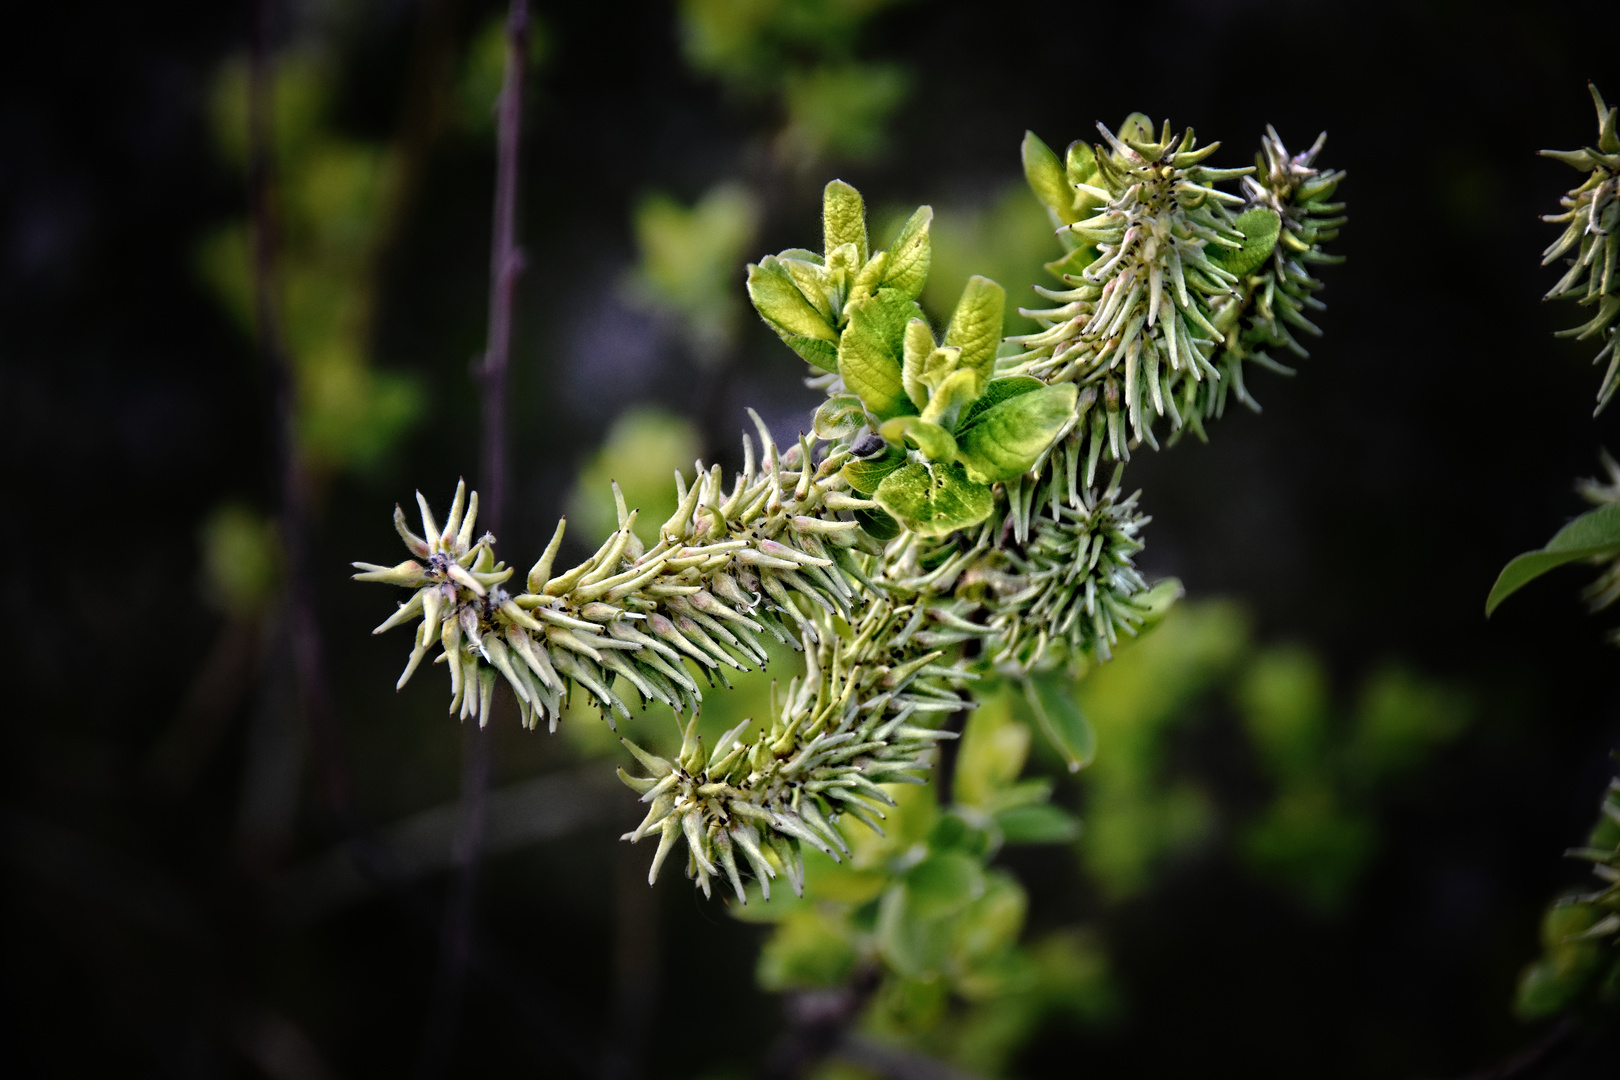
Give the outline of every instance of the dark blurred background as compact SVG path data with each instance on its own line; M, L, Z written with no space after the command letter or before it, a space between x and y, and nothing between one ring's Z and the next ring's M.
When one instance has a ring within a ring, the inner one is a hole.
M1593 141L1588 79L1620 97L1613 8L1607 3L1337 5L1232 1L1120 6L920 1L882 6L749 54L702 38L701 6L537 3L519 208L526 267L516 314L506 557L525 567L565 509L587 517L606 438L728 461L750 403L786 438L815 399L798 362L742 309L741 261L818 240L818 190L835 174L861 187L878 221L925 200L940 210L941 275L983 268L1022 289L1057 251L1019 184L1024 129L1059 147L1137 109L1226 142L1220 163L1246 164L1267 122L1298 148L1325 127L1351 217L1327 269L1325 334L1294 378L1253 377L1264 416L1237 410L1196 441L1133 462L1151 524L1143 567L1185 581L1191 604L1225 598L1231 660L1164 733L1156 784L1199 791L1198 825L1123 887L1085 851L1017 855L1035 927L1086 924L1109 959L1107 1019L1048 1022L1018 1051L1012 1074L1164 1077L1229 1068L1254 1076L1453 1077L1494 1067L1548 1034L1511 1014L1516 974L1536 953L1542 908L1581 874L1560 852L1584 838L1620 740L1608 623L1583 614L1569 570L1482 617L1495 571L1582 508L1571 486L1616 434L1613 413L1592 421L1591 347L1550 337L1577 312L1543 305L1548 213L1576 174L1534 152ZM301 449L315 482L313 581L342 752L316 754L301 722L280 603L272 419L247 313L244 69L251 13L244 4L26 5L8 11L0 94L0 383L6 488L21 546L5 624L9 679L0 765L0 1065L10 1076L747 1075L781 1026L777 1000L752 988L759 936L669 872L651 892L640 884L650 852L614 841L633 809L591 739L495 726L489 855L478 878L469 973L447 1023L438 963L463 747L435 670L393 695L404 639L367 633L391 608L380 589L348 582L348 560L397 561L389 511L419 487L438 505L477 466L478 407L468 361L483 347L501 6L477 0L303 0L272 5L287 334L299 374ZM1362 855L1325 885L1310 854L1269 860L1251 828L1282 789L1316 782L1257 751L1242 717L1258 657L1298 656L1345 716L1379 671L1400 670L1456 703L1415 770L1355 802ZM1588 1041L1525 1075L1614 1076L1613 1046ZM333 770L347 778L354 818L339 822L321 794ZM1111 811L1083 778L1062 796L1101 823ZM686 266L723 284L715 295L679 296ZM368 873L345 852L356 836L378 836Z

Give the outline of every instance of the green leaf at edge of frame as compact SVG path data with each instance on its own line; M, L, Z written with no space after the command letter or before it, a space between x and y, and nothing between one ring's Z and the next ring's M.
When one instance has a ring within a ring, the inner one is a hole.
M1620 551L1620 503L1613 503L1593 510L1578 517L1565 526L1541 549L1519 555L1503 568L1486 601L1485 613L1488 618L1502 602L1525 585L1553 569L1571 562Z

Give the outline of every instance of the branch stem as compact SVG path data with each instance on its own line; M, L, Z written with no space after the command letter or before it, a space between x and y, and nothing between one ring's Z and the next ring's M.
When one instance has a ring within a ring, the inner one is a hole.
M497 104L497 142L490 270L489 319L485 354L476 369L482 404L482 443L480 461L480 516L487 530L499 536L503 528L507 489L506 432L506 393L511 347L514 294L524 258L515 240L524 74L527 63L529 23L527 0L512 0L507 21L507 50L502 89ZM491 756L486 716L480 716L478 726L467 729L463 741L462 795L456 857L457 872L441 935L440 966L431 1017L426 1029L420 1073L427 1078L445 1073L454 1048L468 963L473 953L473 928L478 870L482 851Z

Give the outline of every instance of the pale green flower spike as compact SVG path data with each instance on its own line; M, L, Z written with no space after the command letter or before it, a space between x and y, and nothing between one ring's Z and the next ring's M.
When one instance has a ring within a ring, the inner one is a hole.
M1121 489L1122 463L1101 491L1094 483L1100 453L1123 462L1136 440L1153 441L1152 417L1169 414L1174 431L1220 414L1227 384L1245 401L1240 365L1251 349L1294 344L1283 321L1300 327L1318 284L1301 270L1336 226L1323 199L1340 178L1310 167L1319 144L1295 159L1270 135L1248 201L1209 186L1255 171L1206 169L1190 135L1158 139L1134 116L1106 151L1071 146L1066 166L1030 135L1025 165L1071 252L1051 267L1071 285L1018 356L997 359L1005 291L984 277L971 278L941 338L917 305L931 260L929 207L919 208L884 249L871 250L861 194L837 179L824 190L822 252L791 248L748 267L748 293L760 315L818 373L808 382L827 391L808 436L781 454L756 414L762 456L745 436L743 471L727 486L718 467L676 478L679 507L646 551L616 485L619 528L589 560L554 574L563 524L516 594L487 534L473 542L476 501L460 488L442 531L421 496L425 540L395 518L414 559L392 568L358 564L357 579L390 582L416 591L378 630L423 619L401 686L436 642L452 676L452 711L486 722L497 674L514 688L527 726L556 721L576 687L597 701L610 725L631 696L691 712L680 753L668 760L624 742L650 776L620 775L651 806L630 840L659 836L650 878L684 839L688 873L707 894L721 876L743 900L742 857L766 895L778 875L800 890L804 842L837 858L847 852L843 815L878 829L891 783L921 782L943 717L972 707L962 688L988 671L1025 681L1035 671L1108 659L1115 643L1160 617L1181 589L1173 579L1150 588L1133 564L1147 520ZM743 723L706 751L695 731L702 696L689 664L710 678L765 662L762 633L802 648L808 662L765 724Z
M1583 340L1598 336L1604 343L1592 362L1610 360L1598 393L1597 414L1606 407L1620 382L1620 350L1616 349L1620 296L1614 285L1620 256L1620 138L1615 130L1620 109L1607 107L1596 86L1588 84L1597 110L1599 132L1596 146L1573 151L1541 151L1542 155L1559 160L1589 174L1584 182L1561 199L1564 213L1542 217L1548 223L1568 223L1564 232L1544 253L1543 266L1573 252L1567 272L1545 296L1549 299L1577 296L1579 304L1598 308L1591 318L1581 325L1559 332L1557 336Z
M1156 142L1148 118L1133 113L1117 136L1098 124L1108 146L1071 145L1064 163L1032 133L1025 136L1024 160L1031 187L1048 207L1069 254L1047 267L1072 288L1038 291L1060 307L1020 311L1045 329L1013 340L1025 350L998 363L1002 374L1029 374L1048 382L1076 381L1083 389L1075 439L1086 448L1088 486L1101 456L1123 462L1141 442L1157 448L1156 423L1165 418L1173 439L1188 427L1202 439L1204 420L1222 415L1228 393L1257 409L1243 381L1243 360L1287 372L1261 350L1278 344L1304 356L1289 327L1317 335L1302 309L1322 306L1312 295L1321 285L1304 270L1303 263L1332 261L1318 246L1337 235L1339 205L1323 202L1344 176L1311 167L1324 139L1292 159L1270 128L1255 168L1213 169L1202 164L1221 144L1197 148L1192 130L1175 136L1167 122ZM1245 195L1231 194L1214 185L1242 177Z
M656 833L660 841L648 878L653 881L678 837L688 843L688 872L708 896L712 878L723 873L741 902L748 902L736 858L741 852L769 900L771 880L784 874L797 894L803 891L802 842L838 860L851 851L837 823L846 812L880 833L884 807L895 804L880 784L923 782L917 773L931 768L927 754L941 738L957 737L925 725L924 719L970 707L957 688L977 676L944 661L944 650L924 645L918 607L878 601L842 633L824 612L815 617L821 628L819 643L806 637L807 674L791 682L771 724L748 734L749 720L722 736L711 753L695 733L696 717L688 725L681 749L673 760L657 757L621 739L652 776L638 779L620 770L621 778L651 805L643 822L624 838L634 842Z
M583 687L605 711L628 717L628 707L612 686L619 675L643 701L660 701L679 711L696 711L703 696L682 659L691 659L711 680L727 667L745 671L767 660L760 633L791 643L823 633L791 599L802 596L812 608L845 617L866 573L852 547L878 548L836 513L874 505L851 495L838 469L850 456L843 452L812 463L806 443L781 454L756 414L764 455L756 462L752 441L744 436L745 468L726 492L719 467L700 469L689 489L676 476L680 506L661 528L659 544L647 551L632 530L638 513L621 508L620 527L593 556L563 574L551 574L565 521L527 579L527 591L515 595L503 587L513 571L494 561L492 535L471 544L477 494L462 517L465 488L459 485L447 525L441 535L425 499L418 495L428 541L411 533L400 510L395 523L415 559L390 568L356 562L358 580L387 582L417 590L376 633L419 617L423 619L401 688L434 643L450 669L454 711L487 721L486 687L497 671L517 693L526 727L548 718L553 730L573 687Z

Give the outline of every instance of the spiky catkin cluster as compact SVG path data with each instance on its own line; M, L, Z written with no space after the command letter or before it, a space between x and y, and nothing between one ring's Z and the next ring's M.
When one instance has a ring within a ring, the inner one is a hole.
M1168 415L1173 429L1212 413L1219 374L1210 362L1223 336L1212 321L1211 300L1232 295L1237 278L1208 255L1209 246L1241 250L1243 237L1230 210L1245 200L1212 185L1250 173L1253 169L1211 169L1202 164L1221 144L1195 149L1194 134L1173 135L1167 123L1158 141L1118 137L1099 123L1108 147L1095 147L1093 180L1074 185L1104 205L1098 214L1066 227L1096 250L1096 258L1076 274L1065 274L1070 290L1037 290L1060 307L1021 311L1046 328L1016 340L1029 351L1007 370L1097 388L1101 404L1080 434L1118 460L1127 460L1132 441L1157 446L1153 419Z
M1067 475L1054 468L1039 481L1027 484L1028 498L1010 514L1006 525L1021 542L1002 548L1003 559L982 571L991 591L986 599L993 638L990 658L999 665L1011 663L1029 669L1050 664L1055 659L1090 656L1107 661L1120 636L1133 636L1150 613L1143 602L1149 586L1132 561L1143 545L1139 535L1150 519L1137 511L1139 492L1123 497L1119 486L1123 470L1117 467L1111 483L1101 491L1079 489L1073 482L1074 454Z
M747 737L751 719L721 737L713 751L706 754L694 718L687 726L680 753L668 760L624 742L651 775L642 779L620 771L621 778L651 804L643 823L625 837L633 842L656 833L660 839L648 879L653 881L678 838L686 838L689 873L708 896L712 879L723 873L741 902L748 901L736 858L741 851L769 900L770 881L785 873L795 892L803 891L802 842L838 860L850 850L836 822L846 812L880 833L884 807L895 804L880 784L923 782L918 773L931 767L927 755L939 739L956 737L919 721L968 707L959 686L977 676L944 661L946 651L924 645L931 614L925 606L877 601L843 635L824 613L819 643L806 636L807 674L792 681L770 724Z
M691 667L711 679L765 662L762 634L803 649L809 663L759 728L745 722L708 752L688 719L680 752L666 759L626 743L650 776L620 775L650 807L630 841L659 836L651 878L684 838L688 872L707 893L722 875L742 899L744 862L763 888L783 874L799 889L803 843L839 858L843 814L878 829L890 782L921 782L942 716L971 706L963 688L987 669L1010 676L1107 657L1121 636L1135 634L1157 602L1134 564L1147 520L1121 488L1122 464L1139 441L1155 446L1154 418L1167 416L1173 433L1220 413L1228 385L1248 402L1240 380L1244 346L1296 345L1282 323L1300 327L1318 284L1302 270L1337 227L1324 200L1341 174L1319 174L1311 164L1321 144L1292 159L1272 133L1248 201L1211 186L1255 171L1205 168L1213 150L1133 119L1105 148L1070 147L1067 171L1041 143L1036 191L1065 225L1070 256L1053 265L1072 289L1045 293L1063 306L1031 314L1047 329L1017 340L1025 351L997 361L977 329L951 337L968 309L994 330L1001 317L999 285L970 283L942 347L917 311L901 347L859 318L919 294L929 266L928 207L915 213L887 252L868 254L862 200L839 180L825 192L825 254L793 249L750 269L750 296L769 324L820 373L809 382L829 395L811 438L780 454L756 414L762 457L745 436L743 470L728 487L717 467L676 482L680 506L647 550L633 532L637 514L618 497L619 529L583 564L554 575L563 525L515 595L489 535L473 540L476 502L458 497L442 530L422 499L424 539L395 519L414 559L392 568L358 564L357 579L390 582L416 591L378 631L423 617L401 686L436 643L452 673L452 711L486 722L498 675L513 686L528 725L557 720L577 687L611 714L629 715L622 693L696 714L703 700ZM905 441L933 421L909 415L910 342L920 325L934 356L983 355L973 392L989 402L976 430L939 411L986 480L967 477L946 439ZM931 477L886 502L887 478ZM1100 489L1095 476L1103 453L1120 462ZM1007 408L999 404L1051 400L1064 410ZM1052 396L1042 384L1071 382L1078 392ZM1040 424L1041 450L1018 425Z
M1598 393L1597 413L1607 406L1620 382L1620 350L1615 347L1620 331L1620 293L1614 286L1620 257L1620 142L1616 127L1619 109L1607 107L1595 85L1588 85L1597 110L1599 129L1597 145L1573 151L1541 151L1542 155L1557 159L1588 174L1585 180L1561 199L1563 213L1543 216L1543 221L1567 225L1562 235L1544 251L1543 266L1568 256L1569 269L1545 296L1549 298L1576 298L1581 305L1598 308L1587 322L1556 335L1584 340L1597 336L1603 343L1593 362L1610 359Z
M1225 382L1245 404L1258 409L1243 384L1242 363L1249 359L1280 373L1293 373L1264 352L1265 348L1282 347L1303 360L1309 354L1294 335L1296 330L1317 338L1322 332L1305 314L1306 310L1322 311L1325 306L1315 295L1324 285L1310 273L1306 266L1340 264L1344 258L1325 253L1320 245L1336 238L1346 218L1342 216L1343 203L1329 201L1346 174L1342 171L1322 171L1313 165L1327 138L1322 132L1308 150L1292 157L1274 129L1269 124L1256 157L1257 173L1241 180L1248 207L1266 207L1279 215L1281 228L1274 253L1251 278L1240 283L1239 293L1218 303L1214 321L1225 332L1224 350L1217 364ZM1233 325L1233 314L1243 313L1242 328Z
M880 550L839 514L873 505L850 494L839 472L847 453L815 459L807 443L781 454L756 414L764 460L756 460L751 439L744 438L745 467L726 491L720 467L699 471L689 488L677 477L679 507L659 529L659 542L646 550L634 531L638 511L627 509L619 496L620 527L592 556L566 572L552 574L566 519L526 578L527 591L515 594L504 587L514 571L494 560L492 535L471 542L478 496L464 505L465 487L459 489L442 532L419 493L425 539L412 533L396 508L395 525L415 558L391 568L356 562L356 580L385 582L417 590L375 633L422 618L412 655L398 685L402 687L434 644L451 672L453 712L485 722L497 673L512 685L528 727L548 718L553 729L575 686L585 689L608 714L630 715L614 683L617 675L642 699L696 712L703 695L684 662L692 660L707 677L724 679L724 668L748 671L768 658L760 634L796 646L801 637L818 640L823 631L806 609L847 618L867 576L854 545Z
M1167 122L1157 141L1147 141L1148 129L1134 116L1119 137L1098 124L1108 144L1077 155L1071 146L1066 180L1078 198L1101 206L1093 216L1063 226L1083 243L1054 268L1071 289L1037 291L1060 306L1020 311L1043 326L1040 332L1013 339L1027 351L1002 362L1003 370L1082 385L1075 439L1087 447L1086 483L1091 484L1100 455L1124 462L1141 442L1157 448L1156 423L1165 420L1173 440L1186 427L1203 439L1205 419L1222 416L1228 394L1257 409L1244 383L1242 364L1247 360L1286 373L1263 349L1278 345L1306 354L1289 328L1319 334L1302 311L1323 306L1313 295L1322 285L1305 270L1305 264L1337 261L1319 246L1337 235L1342 205L1325 202L1344 174L1320 172L1313 163L1326 137L1293 158L1270 127L1255 167L1217 170L1202 164L1221 144L1196 147L1192 130L1175 136ZM1246 191L1240 196L1214 186L1241 177ZM1078 179L1089 166L1092 180Z

